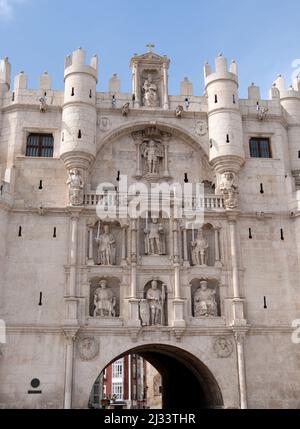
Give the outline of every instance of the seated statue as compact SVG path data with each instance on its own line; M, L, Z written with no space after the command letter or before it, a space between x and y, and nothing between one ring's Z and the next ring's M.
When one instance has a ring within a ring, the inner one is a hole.
M217 317L218 313L217 304L215 296L216 295L216 291L208 287L208 281L200 281L200 288L197 289L194 295L194 313L195 317Z
M94 297L94 303L95 307L94 312L94 317L100 316L101 317L116 317L115 307L116 305L116 297L114 297L111 289L107 288L107 281L102 279L99 283L99 287L95 290Z

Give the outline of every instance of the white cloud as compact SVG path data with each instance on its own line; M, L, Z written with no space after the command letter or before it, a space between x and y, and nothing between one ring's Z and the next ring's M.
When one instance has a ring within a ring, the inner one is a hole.
M0 0L0 19L10 19L13 17L15 9L20 3L25 3L23 2L27 0Z

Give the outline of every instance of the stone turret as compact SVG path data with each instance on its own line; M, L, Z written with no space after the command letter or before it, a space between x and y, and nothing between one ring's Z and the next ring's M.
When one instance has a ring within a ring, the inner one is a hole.
M86 65L85 61L86 55L83 49L79 48L71 55L66 58L65 65L65 89L62 122L61 150L60 155L65 164L68 169L76 168L82 170L88 170L96 155L96 125L97 121L96 106L96 88L98 76L98 61L97 56L93 56L90 65Z
M229 172L237 174L245 161L245 155L243 145L243 137L242 120L239 106L238 87L237 64L233 61L228 70L227 59L219 54L216 60L216 69L214 73L208 63L204 66L205 83L205 87L208 100L208 114L209 126L210 148L210 161L219 175Z
M289 147L291 167L292 171L300 173L299 143L300 127L300 82L298 78L296 78L291 86L287 90L283 76L279 75L274 83L272 90L272 95L276 94L277 89L277 94L279 93L281 105L286 114L286 119L288 123L288 131Z
M5 92L9 91L10 87L11 75L11 66L7 58L0 60L0 98Z

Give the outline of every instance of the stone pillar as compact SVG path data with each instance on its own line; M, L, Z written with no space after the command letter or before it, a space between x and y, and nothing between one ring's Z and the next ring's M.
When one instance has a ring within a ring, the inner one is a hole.
M137 177L141 177L142 176L141 165L140 166L141 162L140 145L141 142L139 141L137 141L135 142L136 146L136 175Z
M170 173L169 175L169 168L167 167L169 167L168 163L169 165L168 156L168 145L166 142L164 145L164 177L169 177Z
M128 226L124 225L121 227L122 235L122 242L121 259L121 265L127 265L126 258L126 233L127 227Z
M77 245L78 225L79 217L78 213L72 213L71 218L71 231L70 254L70 275L69 292L69 296L73 296L72 297L76 296L76 275L77 253Z
M88 265L94 265L93 252L93 238L94 240L93 233L93 226L90 225L88 228Z
M163 64L163 107L166 111L167 110L169 109L168 90L168 75L167 64Z
M247 401L247 387L246 380L245 361L244 348L245 332L235 332L235 337L237 352L238 374L239 385L240 397L240 408L242 409L246 409L248 408Z
M131 222L131 265L132 263L131 272L131 298L135 299L137 298L136 281L136 274L137 254L137 220L133 219Z
M140 104L140 100L139 81L138 68L137 64L134 64L133 67L133 90L135 97L135 107L140 107L141 103Z
M73 383L74 349L74 343L78 329L68 329L64 331L66 339L65 367L65 381L64 404L64 409L72 409L72 397Z
M244 318L244 300L240 296L239 274L238 261L238 255L237 232L237 227L236 218L229 218L230 240L230 244L232 264L232 275L233 293L234 297L232 302L233 306L233 324L238 326L247 324L247 322Z
M220 229L221 228L217 227L214 229L215 239L215 266L218 267L222 267L221 259L220 254L220 248L219 235Z
M186 226L183 226L183 249L184 265L186 266L190 266L190 265L188 257L188 249L187 234L187 230Z
M174 219L173 220L172 224L173 240L173 251L174 263L179 263L179 249L178 230L178 221Z
M170 215L169 226L169 243L170 255L169 257L172 262L173 260L174 251L173 246L173 219L172 215Z
M232 277L234 298L240 298L239 282L238 261L237 240L236 220L234 219L230 219L229 221L230 237L231 255L232 261Z

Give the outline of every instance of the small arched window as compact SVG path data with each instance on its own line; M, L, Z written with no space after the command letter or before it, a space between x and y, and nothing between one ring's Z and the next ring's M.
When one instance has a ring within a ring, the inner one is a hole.
M30 133L27 139L26 152L26 156L33 157L53 157L54 141L52 134L44 134Z

